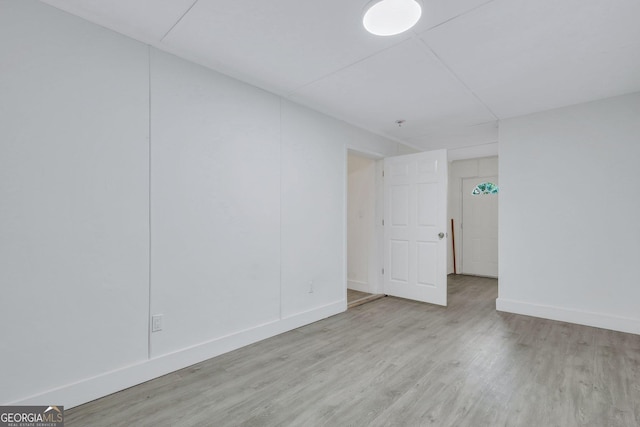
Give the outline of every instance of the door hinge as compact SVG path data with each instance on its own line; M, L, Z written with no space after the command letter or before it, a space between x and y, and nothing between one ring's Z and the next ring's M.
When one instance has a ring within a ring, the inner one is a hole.
M382 170L382 177L386 176L385 175L384 170Z
M384 219L382 219L382 224L384 227L385 224Z
M382 275L384 275L384 268L382 268Z

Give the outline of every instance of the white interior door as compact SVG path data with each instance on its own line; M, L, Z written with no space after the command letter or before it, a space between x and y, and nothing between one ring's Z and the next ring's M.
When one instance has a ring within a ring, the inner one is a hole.
M462 274L498 277L498 194L485 194L481 191L473 195L474 190L479 184L488 182L498 186L498 176L474 178L464 179L462 183L462 264Z
M447 229L447 157L446 150L433 151L384 159L384 188L385 208L384 245L385 249L384 262L384 292L389 295L442 305L447 305L447 279L446 275L447 257L446 233Z

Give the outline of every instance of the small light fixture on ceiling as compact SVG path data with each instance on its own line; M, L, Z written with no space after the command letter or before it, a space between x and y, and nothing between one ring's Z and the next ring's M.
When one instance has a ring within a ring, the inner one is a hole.
M414 26L420 18L422 13L422 8L419 0L373 0L367 5L363 20L363 24L366 30L375 35L384 36L389 36L399 34L408 30Z

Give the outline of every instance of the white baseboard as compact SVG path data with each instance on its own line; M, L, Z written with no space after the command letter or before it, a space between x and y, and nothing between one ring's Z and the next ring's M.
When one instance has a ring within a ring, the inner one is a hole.
M583 311L551 306L535 304L501 298L496 299L496 310L501 311L537 317L606 329L635 334L640 334L640 319L636 319L619 317L606 314Z
M347 288L352 290L361 291L359 292L373 293L368 283L358 281L348 280L347 284Z
M41 405L53 402L63 405L66 409L74 407L142 383L242 347L346 311L346 300L341 300L309 311L297 314L243 331L219 338L172 353L153 358L71 384L67 385L14 402L6 403L12 405Z

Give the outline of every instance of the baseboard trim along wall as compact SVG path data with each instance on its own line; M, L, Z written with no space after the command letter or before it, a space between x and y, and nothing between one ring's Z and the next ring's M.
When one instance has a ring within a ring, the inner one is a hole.
M355 281L349 280L347 284L347 288L353 290L359 291L361 292L372 293L372 291L368 283L357 281Z
M340 313L346 310L346 300L341 300L324 306L229 335L175 352L154 358L75 383L66 385L46 392L13 402L7 403L13 405L38 405L44 402L56 402L61 403L68 409L145 382L248 345L312 323Z
M606 314L575 310L552 306L534 304L501 298L496 299L496 309L500 311L554 320L617 331L622 332L636 334L640 334L640 320L636 319L617 317Z

